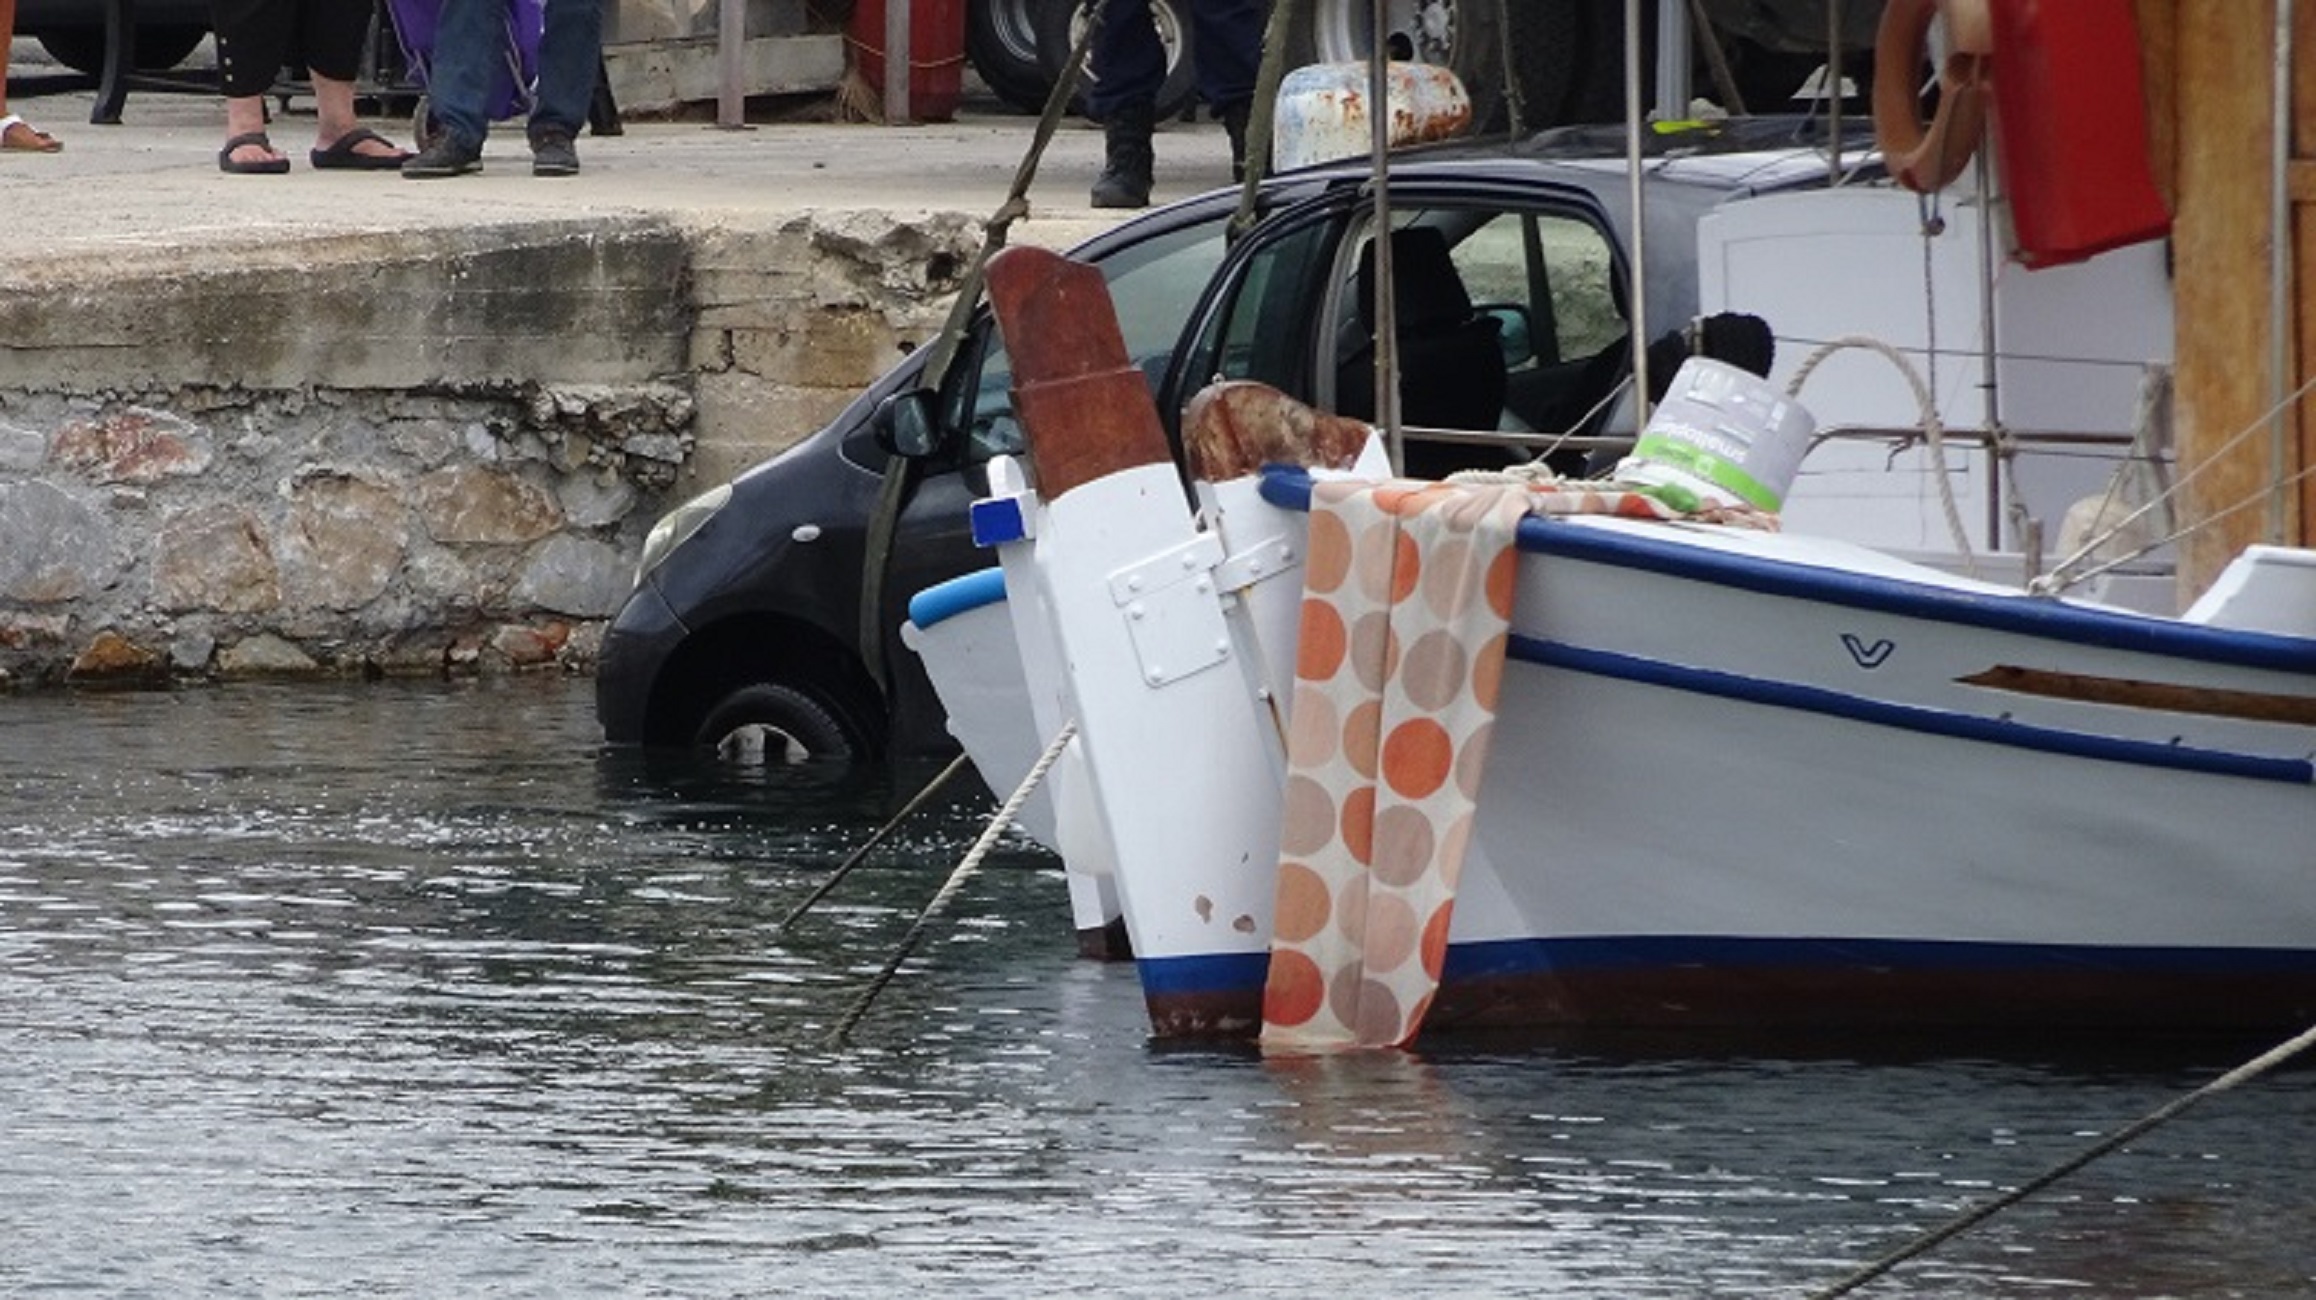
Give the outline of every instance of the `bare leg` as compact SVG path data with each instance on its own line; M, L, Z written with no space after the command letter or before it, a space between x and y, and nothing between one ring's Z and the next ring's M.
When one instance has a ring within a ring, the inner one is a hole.
M0 119L10 116L7 105L6 80L11 52L16 5L15 0L0 0ZM12 148L49 152L59 147L53 138L18 120L0 131L9 138Z
M355 109L355 86L353 82L326 78L317 73L311 76L317 107L317 148L328 149L343 136L359 127ZM356 143L355 152L366 156L397 158L406 152L390 144L376 140L366 140ZM13 3L13 0L0 0L0 3Z
M263 95L226 98L227 135L228 139L250 134L264 134L267 128ZM230 156L235 163L245 165L287 159L280 151L250 143L237 146Z

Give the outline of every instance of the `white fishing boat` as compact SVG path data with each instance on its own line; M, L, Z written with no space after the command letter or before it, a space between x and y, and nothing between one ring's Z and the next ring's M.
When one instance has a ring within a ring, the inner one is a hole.
M1394 482L1369 431L1242 385L1204 394L1178 465L1102 307L1100 280L1038 250L1010 250L990 266L991 296L1012 350L1027 459L995 462L975 523L1005 576L931 594L912 633L966 747L997 785L1056 738L1050 837L1085 890L1122 914L1158 1034L1253 1034L1283 1049L1405 1042L1422 1027L1504 1026L2251 1030L2307 1024L2316 1010L2316 550L2250 546L2183 613L2159 614L1973 578L1836 538L1779 530L1773 515L1813 423L1790 394L1711 361L1690 360L1614 484Z

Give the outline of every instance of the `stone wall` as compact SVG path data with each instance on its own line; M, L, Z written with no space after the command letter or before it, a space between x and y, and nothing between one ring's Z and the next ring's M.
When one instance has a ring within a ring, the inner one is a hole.
M434 673L588 666L604 622L624 597L644 532L669 505L808 434L913 343L930 336L975 242L970 220L800 216L766 229L687 229L655 219L517 224L449 234L340 236L252 247L217 269L187 271L182 257L12 269L0 290L0 430L0 684L134 682L233 675Z

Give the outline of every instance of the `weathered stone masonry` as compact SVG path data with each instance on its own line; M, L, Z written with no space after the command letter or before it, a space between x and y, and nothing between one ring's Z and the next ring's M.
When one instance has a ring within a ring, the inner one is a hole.
M976 238L965 217L801 216L770 229L683 228L652 217L282 240L242 248L228 262L192 265L179 249L122 255L103 264L0 268L0 684L147 682L210 676L470 672L590 664L604 622L624 597L644 532L672 502L744 468L815 428L908 347L932 334Z

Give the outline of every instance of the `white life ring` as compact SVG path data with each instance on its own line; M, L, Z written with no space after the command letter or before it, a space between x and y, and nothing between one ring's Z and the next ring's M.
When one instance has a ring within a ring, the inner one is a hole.
M1988 0L1888 0L1876 36L1873 111L1876 139L1890 174L1904 187L1920 193L1934 192L1955 180L1976 151L1985 123L1990 87L1986 79L1994 47ZM1922 122L1917 103L1917 78L1928 53L1928 34L1934 17L1944 22L1948 52L1939 70L1940 101L1929 124Z

